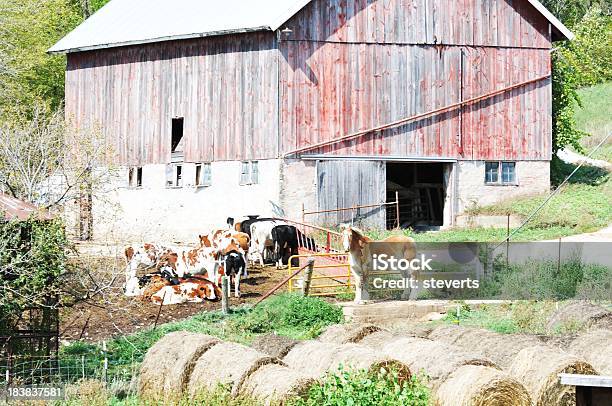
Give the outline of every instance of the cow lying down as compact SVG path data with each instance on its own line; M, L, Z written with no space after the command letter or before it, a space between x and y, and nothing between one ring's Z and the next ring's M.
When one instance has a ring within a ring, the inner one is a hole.
M205 301L218 301L221 297L221 293L217 285L203 278L195 276L191 277L173 278L168 276L165 270L159 273L154 273L146 275L140 278L139 287L143 300L147 300L160 305L170 305L186 303L201 303Z

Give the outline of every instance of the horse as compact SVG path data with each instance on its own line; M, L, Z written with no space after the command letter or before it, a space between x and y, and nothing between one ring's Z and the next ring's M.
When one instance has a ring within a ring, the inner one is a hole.
M384 254L397 259L405 259L409 261L416 257L416 244L413 238L405 236L392 236L380 241L376 241L366 236L363 231L356 227L348 225L342 225L342 242L344 251L349 254L349 259L350 267L355 279L356 289L355 301L358 302L369 299L369 294L365 285L365 278L368 272L373 269L373 260L375 254L379 256ZM407 287L402 294L402 299L415 300L418 294L417 289L411 289ZM418 280L418 271L414 270L409 271L400 269L403 278L411 278L415 281ZM385 244L372 244L374 243L387 243Z

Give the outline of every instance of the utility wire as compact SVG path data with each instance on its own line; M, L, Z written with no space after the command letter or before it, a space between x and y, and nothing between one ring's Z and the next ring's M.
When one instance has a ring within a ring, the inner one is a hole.
M587 156L565 179L545 200L541 205L532 212L522 224L511 233L502 241L498 245L494 247L492 251L494 251L502 245L509 241L511 237L518 233L526 224L530 222L551 199L558 194L558 193L563 187L587 161L587 160L591 158L596 151L605 143L612 133L609 133Z

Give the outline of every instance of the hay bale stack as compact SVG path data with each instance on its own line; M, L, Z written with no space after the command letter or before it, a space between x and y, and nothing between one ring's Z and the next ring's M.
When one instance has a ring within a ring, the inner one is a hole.
M201 355L220 342L216 337L180 331L167 334L149 349L144 358L140 370L139 393L141 397L155 399L163 398L169 393L179 394L186 390L194 365Z
M280 363L280 361L274 358L246 346L240 344L228 342L223 342L216 345L207 351L199 358L194 367L188 385L189 393L194 396L199 390L203 389L214 390L219 384L230 387L233 395L238 394L243 383L249 376L262 366L272 363Z
M585 361L560 351L543 346L535 346L524 349L518 353L510 367L509 372L512 376L524 384L528 390L535 405L540 406L556 405L560 406L575 405L575 390L572 386L561 385L558 375L562 373L579 374L595 374L593 367Z
M570 303L556 311L549 319L547 327L550 332L554 332L558 329L565 326L575 324L582 327L589 328L600 328L612 330L612 313L603 307L582 301Z
M246 378L241 390L242 393L253 397L262 401L267 405L281 403L295 396L305 396L312 385L316 383L314 379L285 366L276 364L267 364L262 366Z
M358 343L364 345L371 347L375 349L380 349L387 343L397 336L392 333L386 330L382 330L366 336L361 339Z
M266 334L268 335L263 335L256 338L251 345L252 348L273 357L281 359L296 345L301 341L284 336L273 334Z
M373 371L382 367L394 367L399 371L401 379L406 379L410 377L410 369L406 365L392 357L389 357L367 346L353 343L338 345L340 344L325 343L317 341L308 341L299 344L292 349L283 360L290 367L300 371L315 379L325 375L326 372L336 372L341 365L347 368L364 369Z
M505 373L496 369L484 366L467 365L461 367L452 373L440 386L435 394L436 405L441 406L488 406L492 405L515 406L528 406L532 404L528 391L522 384Z
M584 359L592 365L599 374L603 375L612 376L612 331L601 329L599 330L593 330L576 338L569 346L568 352L576 356Z
M381 330L381 328L371 324L365 324L353 323L351 324L338 324L329 326L318 339L319 341L337 344L355 343L360 341L365 337Z
M437 328L430 334L429 338L444 343L458 346L468 351L478 353L491 360L500 367L505 368L509 367L518 353L525 348L542 345L542 341L533 336L518 334L500 334L488 330L455 326L442 326Z
M496 369L495 364L486 358L473 354L471 354L457 347L442 343L426 339L414 337L397 337L386 343L382 348L383 353L388 356L396 359L407 365L413 373L423 371L430 377L430 387L434 390L456 370L465 365L471 365L488 366Z

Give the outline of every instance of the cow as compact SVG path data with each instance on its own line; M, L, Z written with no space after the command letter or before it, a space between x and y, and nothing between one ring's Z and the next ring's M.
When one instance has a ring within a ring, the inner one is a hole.
M342 225L342 241L345 252L349 253L349 259L350 267L355 279L356 289L355 301L360 301L370 299L365 284L365 275L372 267L373 255L379 255L384 254L400 259L413 260L416 256L416 243L412 238L405 236L392 236L380 241L375 241L368 237L359 229L355 227L347 225ZM402 299L406 299L415 300L418 293L417 289L413 289L407 288L402 294ZM402 271L402 277L407 278L418 279L418 272L414 271L408 273L408 271ZM372 242L382 242L390 244L381 245L371 246Z
M173 285L164 285L160 282L161 288L156 292L151 294L150 299L154 304L167 305L187 303L201 303L205 301L218 301L221 297L221 293L217 285L206 279L198 277L180 278L179 284Z
M247 266L245 256L241 253L234 251L232 251L224 255L223 262L223 268L225 276L230 277L230 285L233 281L234 287L234 293L237 298L241 296L240 289L240 283L241 275L246 272L246 268Z
M157 269L160 261L164 255L166 255L172 251L170 247L157 244L146 243L141 246L130 246L125 248L126 265L125 274L126 281L125 286L125 294L128 296L138 296L139 288L137 274L139 270L145 270Z
M250 217L246 220L242 221L240 224L240 231L249 235L249 236L252 240L252 228L253 224L260 222L264 222L275 221L275 219L271 218L261 218L253 216L248 216Z
M272 227L271 234L274 246L274 256L277 264L277 268L281 268L285 264L289 265L289 258L293 255L298 255L298 235L296 227L288 224L283 224Z
M281 222L273 220L263 220L252 223L251 228L251 245L249 251L250 257L255 263L258 259L263 268L266 259L273 258L274 242L272 236L272 229L276 226L285 224Z

